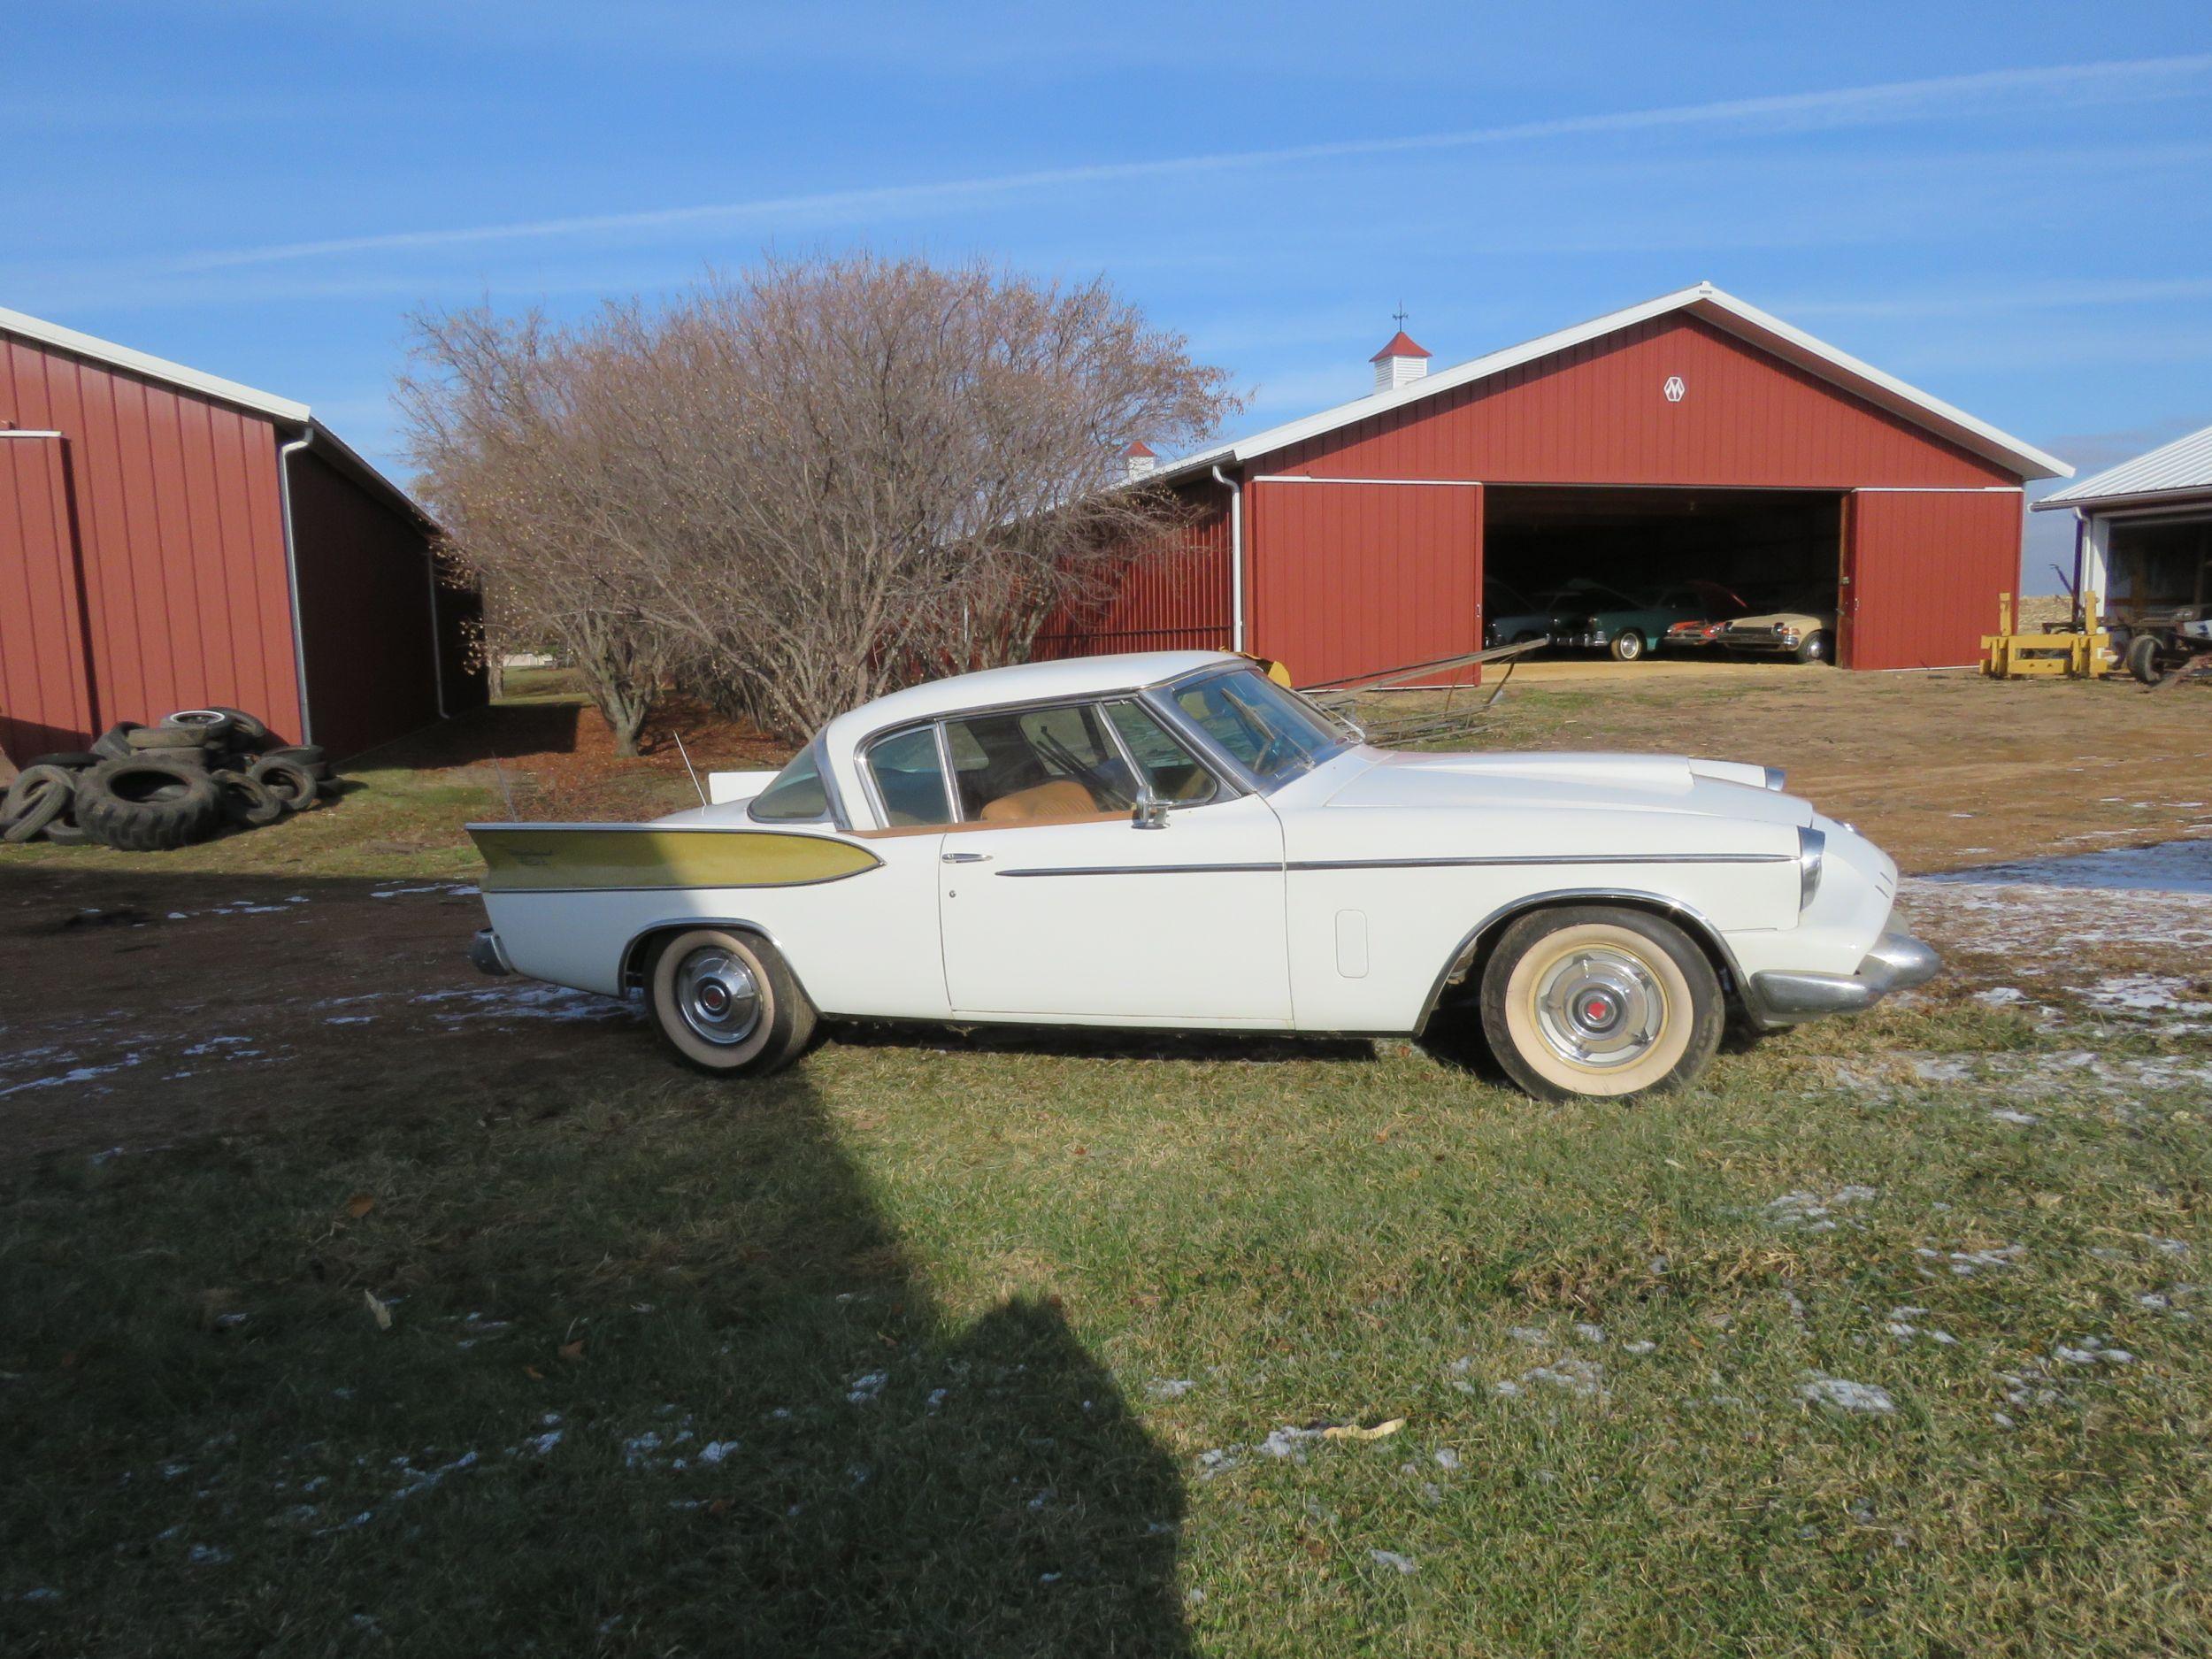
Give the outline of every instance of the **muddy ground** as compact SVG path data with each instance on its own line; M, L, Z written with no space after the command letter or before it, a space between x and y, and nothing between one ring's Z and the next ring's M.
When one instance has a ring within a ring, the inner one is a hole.
M0 1156L154 1147L197 1134L256 1130L314 1113L405 1114L428 1101L480 1100L490 1114L665 1063L632 1012L605 1000L476 974L463 954L481 908L466 879L196 870L187 856L130 859L96 852L0 864ZM2211 700L2192 690L2147 695L2127 685L2001 686L1969 677L1887 677L1717 665L1709 669L1526 679L1477 731L1482 745L1684 750L1787 764L1793 788L1868 832L1912 872L1954 871L2039 855L2083 852L2212 834ZM2003 923L2035 934L2084 926L2072 911L2015 902L1998 886L1931 894L1923 907L1957 934L1977 985L2004 987ZM342 841L350 799L308 819L223 845L229 862L265 847L273 869L298 860L297 843ZM2184 974L2201 940L2155 940L2158 901L2137 899L2144 971ZM2082 966L2108 978L2130 970L2131 941L2101 928L2082 941ZM594 789L626 787L594 754ZM664 758L625 764L666 784ZM2065 901L2087 916L2112 909L2094 895ZM541 718L501 709L488 720Z

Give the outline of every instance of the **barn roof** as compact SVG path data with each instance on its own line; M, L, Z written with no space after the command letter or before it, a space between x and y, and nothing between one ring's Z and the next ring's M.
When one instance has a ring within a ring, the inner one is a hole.
M313 449L427 525L433 523L423 508L403 488L380 472L319 420L307 405L32 316L0 306L0 334L11 334L44 346L264 416L275 422L305 427L315 436Z
M1500 374L1528 363L1647 320L1679 311L1695 317L1926 429L2024 478L2071 477L2071 465L1875 368L1708 283L1701 283L1438 372L1402 387L1386 390L1180 458L1154 476L1170 480L1223 464L1243 463L1345 426Z
M2061 489L2036 503L2036 510L2171 498L2212 492L2212 426L2207 426Z

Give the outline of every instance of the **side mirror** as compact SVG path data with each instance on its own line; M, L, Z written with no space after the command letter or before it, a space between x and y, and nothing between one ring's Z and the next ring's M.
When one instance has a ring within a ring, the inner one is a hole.
M1141 830L1164 830L1168 825L1168 805L1147 787L1141 790L1133 806L1131 816L1132 827Z

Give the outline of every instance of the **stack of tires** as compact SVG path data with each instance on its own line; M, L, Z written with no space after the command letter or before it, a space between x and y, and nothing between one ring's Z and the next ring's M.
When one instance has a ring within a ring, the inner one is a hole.
M180 710L154 726L122 722L102 735L89 750L45 755L27 763L0 801L0 840L16 844L42 837L64 845L94 842L127 851L169 850L206 839L227 826L255 827L319 805L330 774L319 746L280 744L259 719L240 710L216 708Z

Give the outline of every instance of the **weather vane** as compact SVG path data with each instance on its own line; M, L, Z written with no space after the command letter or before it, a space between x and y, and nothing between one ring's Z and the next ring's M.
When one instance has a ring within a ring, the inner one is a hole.
M1401 299L1397 311L1393 315L1400 332L1403 331L1405 324L1408 319L1408 314Z

